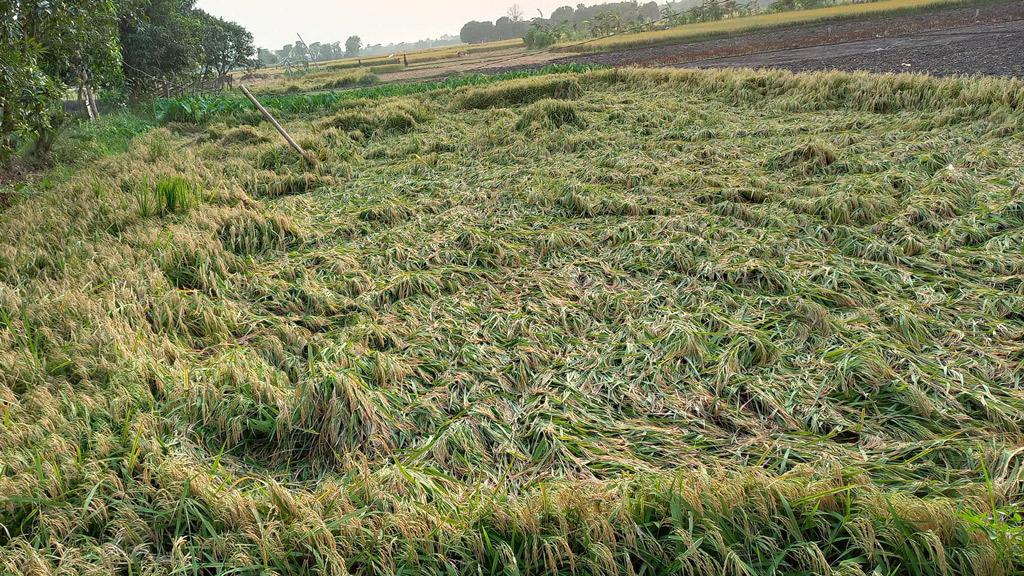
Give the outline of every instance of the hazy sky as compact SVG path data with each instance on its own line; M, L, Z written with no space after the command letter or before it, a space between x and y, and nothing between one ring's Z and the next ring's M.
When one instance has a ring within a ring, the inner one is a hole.
M198 0L198 6L215 15L240 23L253 33L258 46L276 49L285 44L295 42L298 31L308 43L342 41L352 34L359 35L365 44L413 41L449 34L457 35L463 24L470 20L494 20L503 15L512 4L518 3L527 19L534 17L540 8L546 17L558 6L578 4L581 0ZM598 0L584 0L586 4L597 4Z

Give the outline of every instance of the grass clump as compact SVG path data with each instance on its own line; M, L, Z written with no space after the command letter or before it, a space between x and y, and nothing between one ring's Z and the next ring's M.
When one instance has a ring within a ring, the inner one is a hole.
M772 167L778 169L797 168L806 175L823 171L838 161L839 153L834 147L827 143L819 141L814 141L801 144L784 152L773 159Z
M230 145L241 144L246 145L261 144L269 142L269 139L261 134L254 128L250 126L242 126L237 128L229 129L220 136L221 143L225 145Z
M163 216L169 214L187 213L201 201L201 193L197 186L182 176L165 176L157 178L151 186L147 180L137 187L135 198L139 213L142 217Z
M565 126L584 127L587 123L575 104L567 101L551 99L544 99L530 105L523 111L517 123L517 129L524 130L536 125L549 129Z
M251 195L258 198L269 198L304 194L310 191L335 185L337 180L331 176L312 173L299 173L288 171L281 174L268 171L256 171L249 175L243 184L243 188Z
M403 71L406 67L402 64L398 63L386 64L368 67L370 72L377 75L394 73Z
M520 79L493 86L466 90L455 98L455 106L464 109L481 109L516 106L544 99L574 99L580 96L582 89L577 79L570 76L543 76L541 77Z
M378 112L343 112L336 115L321 125L326 128L336 128L348 132L359 132L365 135L396 133L400 134L410 132L416 128L417 122L415 118L406 111L397 110Z
M283 250L293 245L301 236L293 222L286 216L278 214L262 215L245 212L226 218L219 230L218 235L225 248L239 255L257 255L276 250Z
M417 103L406 101L399 101L380 106L372 106L362 105L349 109L345 109L320 123L320 128L324 130L333 128L350 133L357 132L362 135L368 137L376 135L403 134L411 132L416 129L418 123L426 119L426 113Z

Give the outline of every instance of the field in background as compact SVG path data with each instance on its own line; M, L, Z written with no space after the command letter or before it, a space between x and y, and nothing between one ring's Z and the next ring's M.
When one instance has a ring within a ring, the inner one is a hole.
M514 40L474 45L462 45L408 53L408 67L400 55L396 57L387 56L362 59L349 59L311 64L310 69L294 69L288 73L282 68L267 68L250 77L239 77L256 91L276 93L320 91L371 85L380 81L401 80L403 76L426 77L443 74L445 69L457 66L470 68L483 65L490 61L498 61L526 52L521 40Z
M295 574L1011 574L1023 571L1024 431L1024 199L1024 84L1020 80L733 71L605 70L426 88L378 86L313 102L281 96L282 117L316 163L308 168L268 125L223 103L136 138L130 150L85 164L71 180L20 201L0 216L0 573Z
M484 54L490 52L514 49L524 47L523 40L517 39L477 44L463 44L390 55L385 55L363 58L348 58L336 60L311 63L310 68L315 71L336 70L343 70L349 68L377 66L395 64L404 64L403 55L409 64L419 64L457 58L459 53L467 55ZM284 74L285 68L281 67L269 67L260 72L272 74Z
M876 2L850 3L823 8L754 15L702 23L688 24L668 29L613 36L588 42L567 43L554 46L552 50L558 52L592 52L609 51L648 46L686 42L700 39L793 25L817 22L825 20L855 18L919 10L929 8L973 3L969 0L881 0Z
M397 59L366 59L360 68L356 59L329 63L289 78L282 74L261 74L245 81L255 90L267 93L308 92L343 89L380 83L407 83L496 70L538 69L553 63L577 62L598 65L676 65L747 54L761 50L776 51L812 46L821 51L822 63L843 49L830 47L868 38L896 36L907 38L910 44L928 42L931 32L985 23L1012 22L1020 8L991 0L890 0L876 3L838 6L826 9L764 15L682 27L646 34L606 38L581 45L564 45L553 51L529 51L513 42L470 47L481 51L458 57L441 49L413 57L408 68ZM966 51L949 58L940 51L929 52L934 58L917 61L913 69L948 73L947 67L959 73L970 73L975 70L1012 76L1017 69L1003 36L996 34L984 41L977 32L966 32L979 37ZM852 58L850 68L864 66ZM998 49L1008 55L989 55ZM835 67L845 69L841 57ZM906 71L896 61L895 70Z

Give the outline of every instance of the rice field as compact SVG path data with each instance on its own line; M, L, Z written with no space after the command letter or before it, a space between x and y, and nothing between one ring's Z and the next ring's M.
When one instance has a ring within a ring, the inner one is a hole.
M525 47L521 38L488 42L477 44L460 44L391 55L384 55L365 57L354 57L314 63L314 66L331 70L341 70L369 66L383 66L404 63L403 55L410 65L431 62L456 58L460 52L467 55L482 54L492 52L516 49ZM271 67L266 69L270 73L280 73L284 72L284 67Z
M821 8L765 13L713 21L688 24L660 30L654 30L610 36L586 42L565 43L553 46L552 51L578 53L611 51L699 40L707 38L823 21L867 17L875 17L889 13L896 14L949 6L979 4L987 0L880 0L864 2L843 3ZM879 22L879 27L884 27L884 22Z
M309 113L289 112L285 124L316 161L308 165L264 123L214 109L197 124L172 122L0 214L0 570L13 574L623 574L1012 575L1024 570L1021 506L1024 487L1024 82L1010 79L734 71L600 70L552 74L370 99L344 99Z

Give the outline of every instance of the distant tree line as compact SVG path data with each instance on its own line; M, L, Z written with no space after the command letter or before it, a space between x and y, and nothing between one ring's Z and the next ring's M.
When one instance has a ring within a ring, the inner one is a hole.
M626 27L661 19L661 8L657 2L651 1L642 4L635 1L627 1L592 5L578 4L575 8L568 5L558 8L552 12L549 18L538 17L528 21L523 20L522 15L517 5L510 8L507 15L493 22L472 21L464 24L459 37L466 43L479 43L527 37L531 29L559 30L559 35L577 37L598 35L618 31Z
M358 56L362 50L363 43L360 37L352 35L344 43L338 42L328 43L314 42L307 45L302 42L287 44L277 50L271 50L264 48L258 49L258 59L261 66L274 66L291 63L318 62Z
M361 56L375 56L382 55L399 54L448 46L458 45L462 42L458 36L450 35L444 35L440 37L432 39L426 39L414 42L406 42L383 44L377 44L366 46L362 52Z
M592 5L563 6L553 11L549 18L538 17L531 20L523 37L529 48L544 48L557 42L583 40L607 35L670 27L686 24L719 20L768 11L772 12L815 8L840 3L835 0L681 0L660 5L652 1L644 3L633 1ZM489 41L503 39L491 36L478 41Z
M530 23L524 20L523 13L517 3L507 10L507 14L493 22L489 21L470 21L463 26L460 32L460 39L465 43L474 44L495 41L500 41L524 37L530 27Z
M86 103L91 117L98 113L95 94L101 91L120 99L133 92L147 92L167 81L186 81L220 76L235 68L255 65L252 35L242 27L195 8L192 0L4 0L0 1L0 164L6 164L24 144L32 144L36 154L45 154L66 117L62 103L73 86Z
M439 47L455 45L460 43L460 38L453 36L443 36L437 39L427 39L415 42L365 45L359 36L350 36L343 45L341 42L326 43L314 42L305 46L300 42L288 44L277 50L262 48L258 50L259 63L265 67L276 66L288 63L323 62L345 58L362 57L405 53Z

